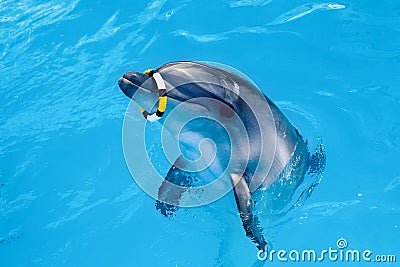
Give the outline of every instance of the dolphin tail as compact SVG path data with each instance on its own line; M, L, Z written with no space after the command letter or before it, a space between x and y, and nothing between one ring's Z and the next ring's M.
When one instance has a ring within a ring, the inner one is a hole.
M243 177L235 174L231 174L231 179L234 191L235 199L246 235L248 237L254 242L259 250L265 250L267 244L264 238L260 224L257 216L253 212L254 204L251 198L251 194L248 185Z
M175 162L168 172L165 178L158 191L158 199L155 204L157 210L159 210L164 216L169 217L173 216L175 212L179 209L179 203L181 198L183 194L187 189L189 187L193 186L193 173L183 170L176 166L181 166L182 164L178 164L182 157L179 157ZM181 186L181 188L178 188L173 185Z

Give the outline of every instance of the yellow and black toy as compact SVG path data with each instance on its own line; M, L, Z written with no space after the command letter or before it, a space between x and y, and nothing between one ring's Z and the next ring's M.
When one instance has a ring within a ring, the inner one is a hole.
M160 119L163 115L166 109L167 102L166 87L164 81L159 73L154 71L154 70L149 69L144 72L144 74L151 76L149 77L153 77L157 85L159 96L159 101L157 110L155 113L151 114L143 108L139 107L141 112L146 119L147 120L151 122L154 122Z

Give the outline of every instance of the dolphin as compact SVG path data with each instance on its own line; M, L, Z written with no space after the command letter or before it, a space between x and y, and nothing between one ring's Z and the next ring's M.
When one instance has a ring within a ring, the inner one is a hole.
M293 192L302 181L308 167L309 155L306 143L299 132L272 101L260 91L249 78L235 70L221 64L186 61L166 63L155 70L144 72L127 72L119 80L118 85L125 95L140 105L143 115L149 119L151 114L169 131L180 144L182 155L176 158L159 189L156 207L164 216L171 216L180 206L186 190L200 184L207 184L217 177L224 177L215 186L216 191L228 186L232 188L239 214L246 234L256 245L258 249L265 250L267 244L255 210L256 194L276 185L278 178L296 168L299 170L295 178L282 186L290 188L289 192ZM167 100L161 113L159 109L161 101L160 90ZM203 168L200 158L206 158L207 168ZM202 140L211 140L212 144L201 144ZM180 185L178 189L170 184ZM153 77L156 72L158 78Z

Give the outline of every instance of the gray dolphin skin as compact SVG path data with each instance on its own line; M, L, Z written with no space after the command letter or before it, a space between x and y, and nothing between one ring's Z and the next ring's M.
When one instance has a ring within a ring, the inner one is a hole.
M178 141L181 147L182 155L177 158L159 189L156 207L164 216L171 216L178 208L186 187L208 184L221 175L227 178L220 180L230 182L241 220L246 234L256 245L258 249L264 250L267 244L255 209L257 192L262 192L275 185L279 177L296 169L296 174L290 183L283 183L286 192L293 192L303 180L309 164L309 155L306 142L295 128L273 102L260 91L248 78L234 70L222 65L187 61L168 63L154 70L160 74L166 85L167 106L163 116L159 121ZM157 111L158 91L157 84L151 76L137 72L126 72L118 83L123 93L151 113ZM215 150L215 156L207 168L190 171L202 154L213 154ZM245 128L245 134L240 133L237 125L230 123L235 113ZM215 146L203 146L202 152L199 146L202 140L212 140ZM173 111L183 103L187 103L181 114ZM223 182L215 184L215 190L228 185ZM170 183L182 186L179 190L171 187ZM185 121L188 116L196 119Z

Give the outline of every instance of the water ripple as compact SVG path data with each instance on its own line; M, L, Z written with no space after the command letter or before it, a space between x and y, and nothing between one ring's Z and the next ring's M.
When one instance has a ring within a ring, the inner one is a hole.
M374 47L374 45L369 43L361 42L354 42L350 43L342 43L332 46L332 50L335 50L348 53L361 55L366 57L388 59L395 58L400 56L400 49L387 50L379 48Z
M332 3L323 3L321 4L305 4L297 7L281 15L271 22L270 22L265 25L277 25L287 23L293 21L310 14L318 10L332 10L343 9L347 6L344 5Z
M78 191L77 190L76 195L70 202L66 203L67 206L72 209L81 207L88 201L90 197L94 192L96 190L92 189L90 190L82 191Z
M113 200L112 200L110 204L113 205L119 203L124 202L133 198L136 198L139 193L142 193L136 185L131 185L130 187L126 189L122 192Z
M275 19L263 25L259 26L241 26L234 28L234 29L219 33L199 34L192 33L188 30L182 29L173 31L172 34L175 36L182 36L195 41L204 43L218 41L222 40L227 39L229 35L237 33L259 34L282 33L286 33L293 34L297 36L300 35L296 33L291 31L286 31L270 30L271 26L283 24L299 19L314 12L318 10L331 10L344 9L345 7L344 5L332 3L324 3L320 4L307 4L299 6L279 16ZM271 1L248 1L239 1L231 2L231 6L232 6L260 5L267 4Z
M78 16L75 14L71 14L77 5L79 1L75 1L71 3L66 2L56 3L47 2L38 5L37 1L24 1L24 3L16 3L13 1L5 1L0 7L0 17L3 17L3 21L2 29L0 32L0 60L7 56L13 57L14 60L28 49L30 43L40 36L39 31L41 28L52 25L61 21L73 19Z
M10 213L12 213L18 211L22 209L25 209L30 206L30 205L37 197L34 193L33 191L25 193L19 195L16 199L9 201L0 199L0 203L2 203L2 207L0 209L0 214L1 216L5 216Z
M346 200L344 201L328 201L318 202L306 205L301 209L297 210L284 216L277 216L271 217L268 227L272 229L277 226L287 225L290 223L296 223L302 224L308 221L313 221L325 218L328 216L332 216L339 212L345 208L360 204L360 200Z
M171 33L176 36L181 36L186 37L195 41L200 42L209 42L223 40L227 38L226 36L228 32L216 34L207 34L201 35L190 33L189 31L185 30L178 30Z
M168 0L156 0L149 2L145 9L141 12L133 17L136 19L130 24L139 24L143 26L148 24L155 19L165 19L166 17L165 15L161 14L161 10L164 5L167 1Z
M225 32L213 34L204 34L202 35L190 33L189 31L185 30L179 30L171 32L175 36L182 36L195 41L204 43L209 42L219 41L221 40L228 39L229 35L234 34L264 34L285 33L292 34L298 36L298 34L290 31L286 31L270 30L264 27L254 26L255 27L241 26Z
M114 26L117 17L119 13L119 11L117 11L109 18L93 36L89 37L86 35L81 38L78 43L76 47L77 48L88 43L100 41L108 38L114 35L121 28L118 26Z
M360 201L358 200L347 200L349 201L331 202L319 202L307 205L304 208L304 212L308 214L311 214L311 217L316 218L319 216L321 217L330 216L336 213L346 207L356 205L360 203Z
M142 49L139 53L140 55L144 53L158 38L159 36L158 32L157 34L156 32L148 42Z
M108 201L108 199L100 199L95 202L89 205L83 207L76 212L72 214L65 216L62 217L55 221L48 224L43 228L47 229L52 228L57 228L61 226L65 223L73 220L97 206Z
M233 1L230 1L228 2L230 6L230 7L234 8L238 7L253 6L265 6L271 3L273 1L271 0L237 0Z
M123 116L126 104L126 100L122 94L115 94L116 81L122 71L138 62L139 56L147 51L158 39L159 33L145 33L144 30L154 21L167 21L188 3L182 2L168 11L163 10L166 0L152 0L138 13L128 15L131 19L121 18L121 9L112 10L92 36L85 31L74 40L64 32L65 27L75 27L78 20L88 10L78 10L79 0L69 2L26 1L18 3L3 0L0 4L0 16L2 23L0 30L0 72L4 74L0 82L0 87L5 89L0 91L0 129L2 136L0 143L0 155L3 155L18 143L29 138L34 142L48 140L50 135L64 129L84 130L100 124L103 120ZM92 44L97 49L90 49Z
M395 178L388 183L384 189L384 192L392 191L393 190L400 186L400 176L399 176Z

